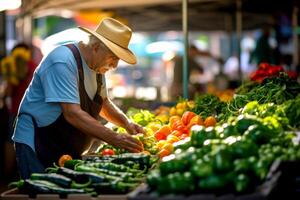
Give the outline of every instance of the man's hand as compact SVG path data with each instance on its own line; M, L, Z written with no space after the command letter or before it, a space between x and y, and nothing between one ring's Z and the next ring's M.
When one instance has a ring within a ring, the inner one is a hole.
M134 135L140 133L144 134L145 132L145 130L140 125L130 122L129 122L127 126L125 128L128 133L132 135Z
M141 142L133 138L131 135L127 134L117 134L116 138L117 139L110 143L114 146L123 149L125 149L131 152L137 153L143 151L143 146Z
M135 139L129 134L118 134L106 127L101 124L87 113L81 109L79 104L61 103L62 108L64 116L68 122L78 129L84 133L113 145L113 146L121 148L126 149L131 152L139 152L143 151L143 146L141 142ZM131 129L139 132L144 130L135 127L137 125L130 125Z

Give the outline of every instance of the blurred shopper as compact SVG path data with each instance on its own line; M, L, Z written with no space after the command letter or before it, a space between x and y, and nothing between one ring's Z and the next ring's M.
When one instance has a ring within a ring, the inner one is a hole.
M278 44L274 44L275 40L276 39L272 40L271 35L271 27L269 26L264 26L262 30L262 33L261 37L257 40L255 49L251 56L251 61L249 62L253 62L257 64L264 62L272 64L277 64L276 57L276 45Z
M13 146L13 142L11 139L13 132L13 124L18 111L19 105L26 90L32 78L32 76L36 66L31 58L31 54L30 47L24 43L20 43L15 45L11 51L11 55L7 56L1 62L1 69L2 75L6 83L5 92L4 91L5 96L4 101L7 107L9 112L8 129L5 133L4 154L4 173L7 179L15 174L16 161L15 160L15 152Z
M68 154L75 158L80 158L83 151L87 149L90 145L92 138L102 140L116 147L123 148L133 152L138 152L143 150L142 144L133 138L130 134L144 133L143 128L131 122L122 111L115 106L112 101L108 98L105 80L105 73L116 68L120 59L130 64L136 64L136 56L127 48L132 34L131 29L118 21L111 18L104 18L95 30L90 30L86 28L80 27L80 29L90 34L89 41L70 44L58 47L55 49L44 58L36 70L31 83L27 90L20 107L17 121L13 138L15 142L17 160L20 173L22 178L28 178L32 172L43 172L45 167L51 166L53 162L57 162L60 156L64 154ZM113 123L126 129L129 134L118 134L106 127L98 121L100 116Z
M202 52L197 49L194 45L189 46L188 57L188 70L189 94L192 95L196 92L197 87L199 91L203 89L200 89L200 84L196 87L194 86L196 85L191 84L190 80L192 79L194 83L198 82L198 79L199 75L203 74L203 67L197 63L196 58L198 56L209 56L211 55L207 52ZM173 100L178 99L178 96L182 96L183 94L183 57L179 55L176 55L173 60L174 65L173 72L173 80L171 84L171 97Z
M9 129L9 114L7 106L5 103L5 93L4 93L6 86L6 80L5 82L2 78L1 72L0 75L0 131L0 158L3 162L0 163L0 181L2 180L3 182L4 178L4 171L5 161L4 163L5 158L4 154L5 150L4 149L7 139L7 137Z

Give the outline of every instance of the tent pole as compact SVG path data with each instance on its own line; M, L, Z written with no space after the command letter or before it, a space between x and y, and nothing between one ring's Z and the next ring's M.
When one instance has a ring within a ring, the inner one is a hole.
M242 26L242 0L236 0L236 25L237 43L237 48L238 66L238 70L239 80L242 81L243 79L241 65L241 59L240 61L241 55L241 47L240 49Z
M293 8L292 19L293 35L293 43L294 47L293 56L293 67L295 67L296 68L299 63L298 46L299 48L298 43L299 42L298 39L297 31L298 25L298 17L299 9L297 5L294 5Z
M183 29L184 43L184 47L183 66L183 75L182 73L183 79L183 97L186 99L188 99L189 95L188 97L188 0L182 0L182 20Z

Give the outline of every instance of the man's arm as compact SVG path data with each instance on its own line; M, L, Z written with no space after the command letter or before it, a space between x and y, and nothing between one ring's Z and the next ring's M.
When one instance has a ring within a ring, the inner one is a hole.
M132 152L138 152L143 150L140 142L136 140L127 134L118 134L103 125L96 120L87 113L81 109L79 104L65 103L61 103L63 114L66 120L72 125L84 133L96 138L104 141L117 147L126 149Z
M103 98L103 103L102 108L100 114L102 117L114 124L118 126L120 126L124 128L131 134L144 133L144 129L136 124L132 123L122 111L108 98Z

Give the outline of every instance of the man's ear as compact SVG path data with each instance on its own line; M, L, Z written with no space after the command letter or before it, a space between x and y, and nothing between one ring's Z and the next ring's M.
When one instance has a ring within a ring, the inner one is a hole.
M95 54L96 53L99 51L100 47L100 45L98 43L94 43L92 47Z

